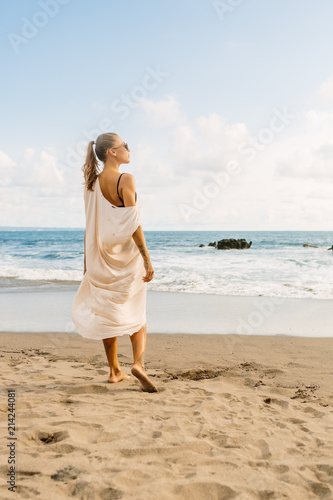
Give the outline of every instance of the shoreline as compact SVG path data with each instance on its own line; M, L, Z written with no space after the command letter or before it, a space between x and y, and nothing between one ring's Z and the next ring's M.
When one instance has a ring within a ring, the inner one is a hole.
M275 335L326 338L333 338L332 323L332 299L285 298L281 297L229 295L206 294L179 292L168 292L147 290L147 333L184 334L225 334L270 336ZM1 289L0 324L0 332L45 333L76 332L71 317L71 308L78 286L65 286L61 290L52 288L33 290Z
M34 280L18 278L6 278L0 277L0 293L9 293L13 290L18 292L35 291L47 292L52 291L76 291L80 285L82 280ZM313 296L309 297L305 296L300 297L298 296L293 297L287 295L283 296L277 295L266 295L262 293L252 294L254 295L244 294L224 294L211 292L175 290L165 290L149 289L148 292L153 293L181 294L192 295L215 296L222 297L236 297L253 298L258 297L284 299L315 300L313 301L322 300L333 301L333 297L317 297Z
M41 279L37 280L18 278L13 277L9 278L0 277L0 293L25 292L31 291L42 292L56 291L60 292L65 291L76 291L80 285L82 280L64 280L56 279L52 280L48 279ZM190 290L191 291L177 290L148 289L149 293L161 293L176 294L197 295L226 297L244 297L246 298L257 297L289 299L312 300L316 301L319 300L333 300L333 297L318 297L314 295L310 296L271 295L263 293L250 294L224 293L217 293L204 291Z

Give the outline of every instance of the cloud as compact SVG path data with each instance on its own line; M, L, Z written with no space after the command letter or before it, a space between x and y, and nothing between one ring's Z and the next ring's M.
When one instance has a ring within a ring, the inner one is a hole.
M1 151L0 152L0 165L1 173L0 182L0 186L5 187L9 185L11 181L10 178L12 176L16 169L16 164L9 155Z
M242 159L239 152L242 144L248 140L250 136L245 124L241 123L232 124L228 124L225 118L216 113L212 113L207 116L200 116L192 123L188 123L177 127L170 134L170 147L175 156L183 161L183 172L196 176L196 172L209 171L217 171L223 169L231 161L239 161Z
M10 157L10 156L5 153L1 151L0 152L0 168L7 168L15 166L16 164Z
M304 113L305 119L305 123L308 127L316 129L320 129L333 128L333 113L325 111L319 110L309 110Z
M324 144L313 152L313 160L311 164L311 167L315 176L333 178L333 143Z
M24 158L28 160L31 160L33 157L35 153L35 150L32 148L26 148L24 154Z
M157 101L146 99L140 101L141 112L149 119L148 127L152 127L150 139L145 139L146 143L145 151L148 151L148 144L157 144L153 139L156 127L173 127L162 139L158 132L157 148L150 147L149 155L144 158L146 168L149 161L156 165L159 160L164 164L170 164L168 179L174 179L171 172L172 164L177 167L177 175L201 175L201 171L210 170L215 171L225 167L228 162L240 159L239 151L242 144L248 140L250 135L244 123L229 124L226 118L214 112L207 115L200 116L191 121L182 109L179 101L174 96L170 96L166 99ZM138 168L143 168L139 163Z
M280 176L298 178L311 178L319 180L324 179L330 180L333 179L333 143L326 143L317 148L311 150L304 145L304 150L295 150L285 159L278 159L276 162L276 174Z
M165 203L177 207L177 203L186 198L191 198L193 190L210 179L209 172L217 172L221 169L225 169L229 161L234 161L240 157L239 148L250 136L244 123L229 124L225 118L217 113L200 116L191 121L182 110L179 102L172 98L172 118L159 122L168 123L175 122L174 126L166 134L162 134L150 123L150 133L140 138L138 145L133 148L132 159L135 165L135 169L140 175L138 179L138 189L142 189L146 196L151 189L159 193L157 199L159 204ZM149 100L149 111L146 106L140 110L144 115L153 111L161 110L167 101L154 101ZM173 212L167 215L173 219L178 217ZM140 178L145 180L140 186ZM240 181L234 180L235 185Z
M57 159L54 148L50 148L41 151L38 158L34 161L32 161L35 151L31 148L27 148L22 158L18 162L16 167L8 177L10 180L10 184L17 186L44 188L48 186L51 187L56 187L61 179L57 173L56 167Z
M5 176L2 176L0 184L0 226L34 226L57 227L78 227L84 223L84 208L82 182L82 172L78 169L69 169L62 172L57 166L57 153L55 147L48 147L38 152L31 148L27 148L21 158L16 162L6 160L7 164L15 165L15 168L9 168ZM0 152L0 161L5 158Z
M317 92L317 97L321 102L325 104L329 104L333 103L333 75L331 75L327 80L322 83Z
M158 101L151 100L146 98L141 100L139 103L139 107L144 111L146 116L148 119L151 126L161 128L174 126L186 121L186 114L180 110L180 104L177 99L173 96L169 96L167 99Z
M311 190L307 193L307 197L310 198L321 200L328 200L332 201L332 190L331 186L322 185L320 188L318 187L315 189Z
M276 172L279 176L298 178L310 178L317 179L322 178L329 179L333 179L333 164L332 160L333 156L333 144L326 144L311 152L303 151L293 151L286 160L277 160L276 165L277 165Z
M297 124L283 142L284 146L283 154L279 157L275 157L276 175L282 177L300 179L310 179L318 184L322 183L326 181L331 183L333 178L333 144L332 140L333 128L333 112L320 109L311 109L303 112L300 116ZM333 83L332 77L321 85L319 94L325 90L326 96L329 88L329 82Z

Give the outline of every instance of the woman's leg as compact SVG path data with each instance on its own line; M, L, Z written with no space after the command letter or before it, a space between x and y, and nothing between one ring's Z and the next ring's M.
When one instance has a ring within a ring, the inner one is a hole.
M131 373L139 380L142 386L143 391L148 392L158 392L157 388L155 387L146 374L144 368L144 357L146 345L146 324L141 329L130 336L132 344L134 360L133 365L131 369Z
M119 381L130 377L130 376L121 371L117 355L117 337L113 337L111 338L103 339L103 343L110 368L110 376L108 380L111 383L119 382Z

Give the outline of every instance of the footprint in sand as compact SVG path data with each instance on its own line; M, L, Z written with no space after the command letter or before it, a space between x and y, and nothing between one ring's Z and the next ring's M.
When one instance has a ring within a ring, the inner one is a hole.
M94 378L95 377L81 376L75 376L71 377L74 379L75 378L82 380L93 380Z
M222 374L224 370L220 369L210 368L206 368L202 369L192 369L188 371L175 374L172 375L176 378L178 378L192 380L199 380L216 378Z
M283 464L278 464L280 465L274 465L272 466L272 470L278 474L283 474L289 471L289 467Z
M56 481L62 481L73 480L77 478L83 471L72 466L69 466L62 469L58 469L56 473L51 475L51 479L55 480Z
M66 393L70 395L73 394L94 394L105 393L109 392L109 391L108 387L94 384L91 384L87 385L78 385L71 387L66 388Z
M175 500L189 498L215 498L223 500L227 500L235 498L237 494L234 490L227 486L216 482L205 481L199 482L194 482L178 485L173 488L173 493L169 496Z
M40 492L30 487L24 486L20 484L16 488L16 493L18 493L19 494L21 498L38 498L40 494Z
M86 432L86 428L93 429L97 430L104 429L104 426L101 424L93 423L89 423L81 421L75 420L63 420L59 421L54 421L49 424L53 426L65 425L70 426L76 429L80 426L84 428L84 432Z
M287 421L290 422L294 424L301 424L305 423L305 420L297 419L299 418L295 418L291 417L293 418L288 418Z
M109 373L108 371L101 369L97 369L99 370L96 370L98 374L103 375L108 375Z
M120 500L123 496L123 495L122 491L116 489L111 487L110 487L102 489L98 492L98 496L95 497L98 498L108 500Z
M332 498L332 491L329 487L328 485L320 483L313 482L309 482L309 489L319 498L326 499L328 500Z
M20 470L19 475L24 478L25 477L32 477L37 475L41 475L42 473L39 471L28 471Z
M42 430L37 426L31 426L26 429L22 432L22 440L28 443L35 443L36 445L43 444L57 443L58 442L68 438L69 436L67 430L61 430L57 432Z
M68 443L57 443L52 446L52 453L60 454L63 455L75 452L80 452L80 453L85 455L90 454L90 451L83 448L82 447L74 446Z
M266 441L262 439L258 441L257 445L259 448L261 452L261 459L266 460L267 460L272 456L269 450L269 447Z
M289 404L287 401L279 399L269 397L265 397L263 400L263 402L267 405L275 404L279 406L283 409L288 409L289 405Z
M310 414L310 416L314 417L315 418L320 418L324 416L326 414L323 412L321 412L311 407L304 407L306 408L302 408L304 412Z
M333 467L332 465L324 464L315 464L307 467L315 474L315 475L318 481L323 482L332 482L333 474Z

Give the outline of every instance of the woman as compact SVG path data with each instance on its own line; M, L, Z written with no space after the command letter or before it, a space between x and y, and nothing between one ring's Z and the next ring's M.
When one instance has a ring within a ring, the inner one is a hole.
M153 279L154 272L141 225L139 207L136 201L135 181L133 176L127 173L119 174L120 165L130 163L130 151L127 144L115 132L98 135L95 146L95 154L93 148L94 141L90 141L83 170L85 181L84 195L86 222L84 245L84 275L72 305L72 319L78 333L84 337L103 340L104 346L110 369L109 383L115 383L130 377L121 370L117 356L117 337L129 333L133 349L134 361L130 371L140 382L143 390L147 392L159 392L144 371L144 356L146 344L146 284ZM97 175L98 159L105 164L101 173Z

